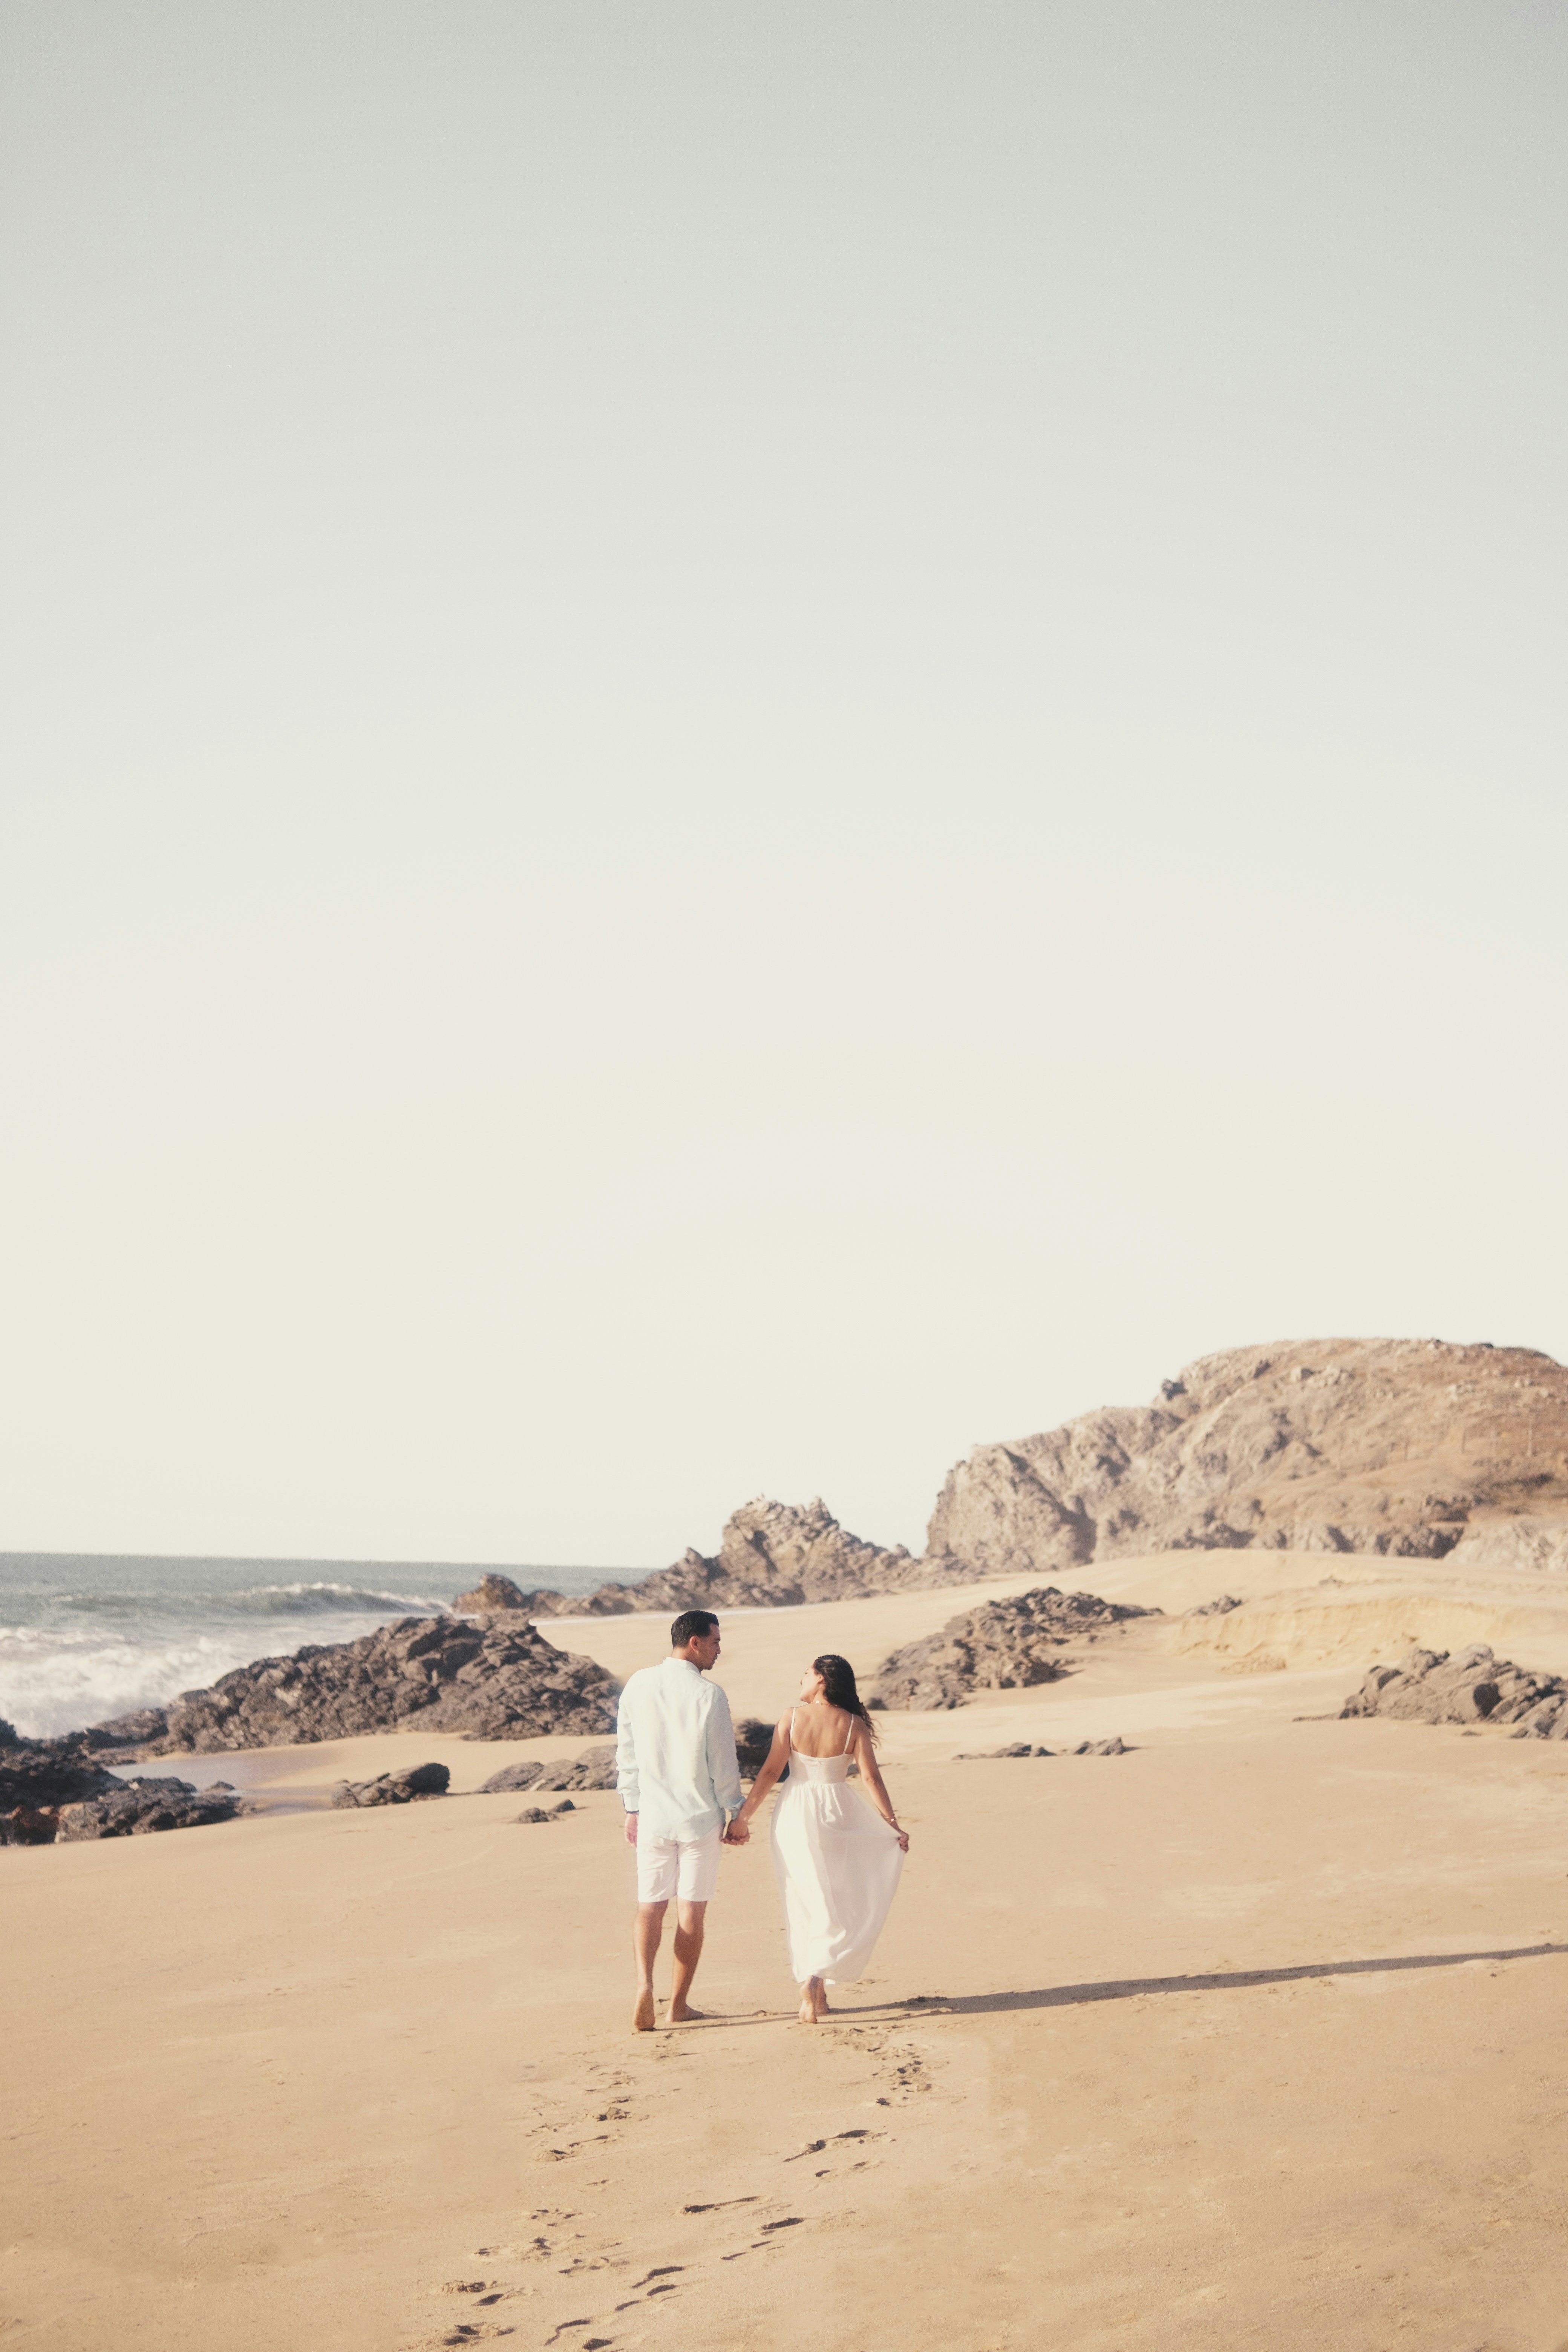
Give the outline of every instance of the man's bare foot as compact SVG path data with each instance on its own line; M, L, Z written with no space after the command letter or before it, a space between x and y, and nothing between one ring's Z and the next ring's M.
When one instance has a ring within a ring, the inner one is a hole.
M634 2010L633 2025L635 2031L641 2032L652 2031L656 2024L656 2014L653 1990L649 1988L639 1991Z

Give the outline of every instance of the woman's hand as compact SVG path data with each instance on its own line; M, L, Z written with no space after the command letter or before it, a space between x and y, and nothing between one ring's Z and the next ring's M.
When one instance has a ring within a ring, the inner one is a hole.
M906 1855L910 1849L910 1834L892 1824L889 1825L894 1828L894 1833L901 1850Z

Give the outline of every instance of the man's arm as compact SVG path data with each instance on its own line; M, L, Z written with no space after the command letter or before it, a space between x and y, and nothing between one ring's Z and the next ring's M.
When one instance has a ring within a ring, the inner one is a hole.
M630 1694L629 1685L621 1694L617 1713L616 1783L626 1816L626 1832L627 1842L637 1843L640 1793L632 1710L628 1704Z
M732 1723L726 1693L716 1685L710 1685L713 1702L708 1715L706 1748L708 1768L716 1801L730 1818L740 1812L743 1801Z

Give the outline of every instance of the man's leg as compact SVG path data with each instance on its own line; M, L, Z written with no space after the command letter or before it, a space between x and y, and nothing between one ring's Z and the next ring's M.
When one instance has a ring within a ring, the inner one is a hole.
M673 1948L674 1960L671 2000L668 2014L668 2022L683 2021L690 2013L687 1999L702 1952L707 1902L680 1900L678 1906L678 1922Z
M637 1990L634 2012L634 2031L651 2031L656 2023L653 1979L654 1966L660 1945L667 1901L639 1902L634 1927L634 1950L637 1978ZM679 1985L679 1957L681 1940L678 1932L676 1946L678 1958L677 1981Z
M678 1885L678 1927L674 1946L674 1969L668 2022L679 2022L698 2013L689 2008L689 1993L703 1947L706 1908L717 1887L722 1832L716 1829L700 1839L680 1843Z

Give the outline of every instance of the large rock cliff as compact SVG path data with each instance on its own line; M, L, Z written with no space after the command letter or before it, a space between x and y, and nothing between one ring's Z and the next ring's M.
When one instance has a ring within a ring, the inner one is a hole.
M978 1448L948 1475L929 1528L928 1562L978 1577L1068 1571L1113 1556L1189 1549L1270 1549L1440 1558L1463 1543L1536 1566L1568 1565L1568 1370L1535 1350L1418 1340L1338 1339L1235 1349L1194 1362L1146 1408L1104 1408L1047 1433Z

